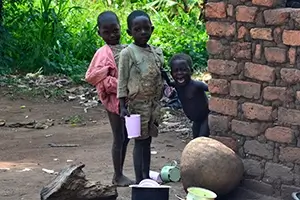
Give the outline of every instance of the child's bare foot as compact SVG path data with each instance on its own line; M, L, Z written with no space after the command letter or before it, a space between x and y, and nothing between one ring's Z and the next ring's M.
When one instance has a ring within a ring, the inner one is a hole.
M123 175L119 177L114 177L112 182L115 186L122 187L126 187L132 184L135 184L135 182L131 180L127 177Z

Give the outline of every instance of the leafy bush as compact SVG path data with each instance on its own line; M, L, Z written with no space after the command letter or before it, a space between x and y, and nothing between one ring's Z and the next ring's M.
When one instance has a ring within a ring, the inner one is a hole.
M189 54L192 58L194 63L194 68L197 70L205 69L207 59L206 44L207 37L204 25L195 23L191 23L191 19L185 14L181 13L181 14L172 20L168 21L163 17L158 15L154 15L153 19L155 27L156 28L152 39L152 43L163 48L165 56L167 60L173 55L181 52Z
M129 13L134 9L145 9L151 16L155 29L151 42L154 45L162 47L165 53L166 61L175 53L183 52L187 53L193 58L196 69L205 69L207 57L206 48L206 43L207 37L204 26L198 18L201 9L194 9L188 12L182 9L174 9L177 4L173 4L176 1L164 0L153 1L147 0L126 1L116 0L103 0L99 1L77 0L10 0L4 1L4 28L0 25L0 73L21 73L35 72L42 67L44 74L51 74L55 73L64 74L76 79L81 78L85 71L96 49L104 44L97 34L96 21L97 15L108 8L119 15L122 26L122 43L130 43L131 39L126 33L126 19Z
M11 73L11 69L12 63L11 55L14 49L12 43L11 45L12 39L10 35L4 27L0 26L0 33L1 37L0 42L0 75ZM8 42L9 41L11 42Z

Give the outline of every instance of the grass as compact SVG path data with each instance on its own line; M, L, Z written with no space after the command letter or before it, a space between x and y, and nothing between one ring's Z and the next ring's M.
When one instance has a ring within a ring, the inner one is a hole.
M108 9L108 1L74 0L33 0L29 1L21 0L8 0L4 2L4 24L5 30L0 32L0 37L5 39L0 41L0 54L5 56L0 58L0 74L25 74L31 72L35 72L42 68L43 74L63 74L80 83L94 54L97 49L104 44L97 34L96 23L97 15L101 12ZM129 13L135 9L145 9L150 15L155 28L153 35L150 42L156 46L160 46L164 51L166 63L172 55L182 52L189 54L195 63L194 68L198 70L202 70L206 68L207 55L206 46L207 36L204 23L198 20L200 9L194 9L194 11L187 14L181 10L174 11L174 9L169 7L164 7L157 10L150 9L149 4L150 0L135 0L133 4L128 0L122 1L111 1L109 9L117 13L120 19L122 31L122 43L127 44L132 42L131 38L126 32L126 19Z
M84 121L83 117L80 115L75 115L68 117L68 119L66 121L66 123L68 123L72 125L73 126L75 126L83 123Z

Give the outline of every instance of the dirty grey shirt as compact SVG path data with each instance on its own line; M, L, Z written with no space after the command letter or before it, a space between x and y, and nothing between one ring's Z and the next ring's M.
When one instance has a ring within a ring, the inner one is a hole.
M129 45L125 45L119 44L117 45L109 45L109 46L111 49L112 50L115 61L115 62L117 66L117 68L119 63L120 53L121 51Z
M131 56L130 50L128 50L128 47L122 50L120 54L119 63L118 83L117 96L118 98L122 98L126 97L131 98L135 96L139 92L140 78L140 72L142 73L147 71L149 65L154 65L156 62L155 56L152 51L150 47L144 48L138 46L132 43L130 47L135 49L135 60ZM162 67L162 63L164 63L164 59L162 50L156 47L152 47L155 53L159 59Z

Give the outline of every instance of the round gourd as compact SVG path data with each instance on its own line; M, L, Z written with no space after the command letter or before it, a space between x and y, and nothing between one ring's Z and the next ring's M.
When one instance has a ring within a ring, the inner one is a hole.
M229 193L238 186L243 176L244 170L243 162L235 153L235 152L217 140L205 137L199 137L189 142L184 149L182 153L181 162L181 171L182 183L185 190L190 187L201 187L213 191L219 195L223 195Z

